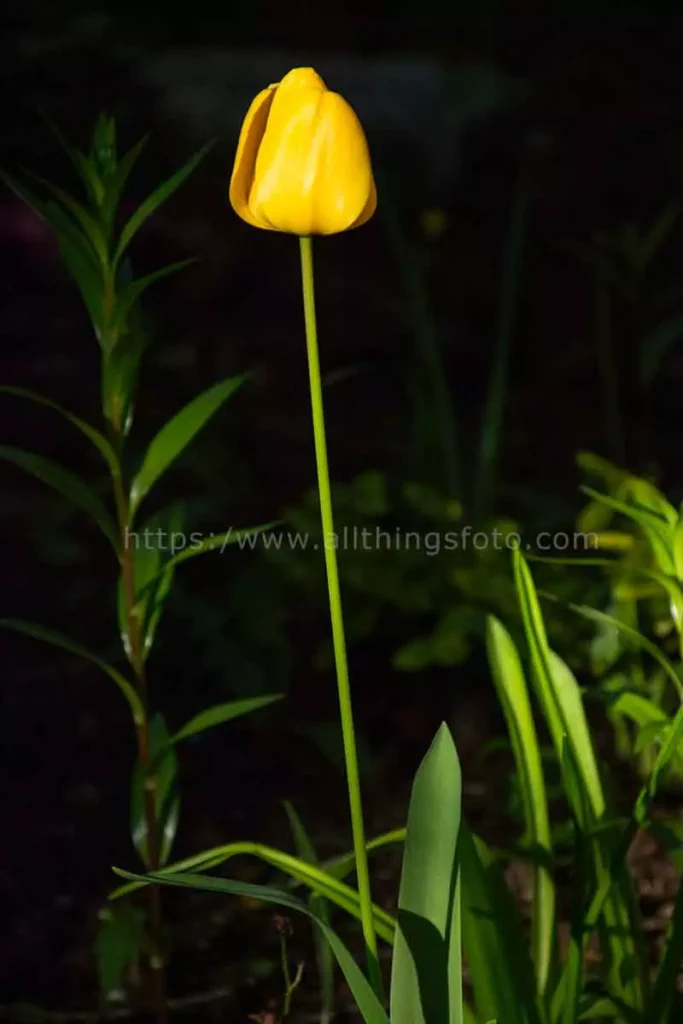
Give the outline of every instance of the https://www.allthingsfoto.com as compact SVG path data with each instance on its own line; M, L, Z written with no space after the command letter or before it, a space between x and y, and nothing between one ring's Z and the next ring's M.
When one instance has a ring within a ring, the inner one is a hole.
M599 535L589 532L540 532L528 537L494 528L490 530L476 530L466 525L457 530L441 531L419 531L373 527L344 526L337 532L323 536L306 532L281 529L254 531L229 528L225 531L199 532L168 531L161 528L146 528L135 531L127 531L125 541L128 548L167 552L173 556L182 552L212 549L220 553L233 548L240 550L325 550L372 552L381 551L417 551L432 557L445 552L472 550L521 550L548 554L596 551L599 547Z

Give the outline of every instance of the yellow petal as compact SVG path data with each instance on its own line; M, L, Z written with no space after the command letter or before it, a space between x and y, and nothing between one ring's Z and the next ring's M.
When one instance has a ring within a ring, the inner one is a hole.
M260 92L252 102L245 118L241 129L229 191L230 203L237 214L248 223L255 227L270 228L270 224L261 222L253 216L249 208L249 197L253 184L255 166L258 152L265 130L272 102L277 86L273 85Z
M253 172L253 186L248 202L253 223L270 225L276 230L302 235L338 233L362 223L374 213L376 200L369 153L364 133L355 112L341 96L326 90L322 81L312 69L295 69L282 82L275 93Z

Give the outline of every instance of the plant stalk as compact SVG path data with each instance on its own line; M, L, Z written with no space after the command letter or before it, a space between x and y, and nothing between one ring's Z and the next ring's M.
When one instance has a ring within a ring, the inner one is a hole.
M300 237L300 248L305 325L314 438L325 560L344 753L363 935L365 940L369 979L378 997L382 999L382 993L365 838L358 762L337 560L327 450L315 307L312 241L310 237Z
M120 472L113 475L113 485L121 542L120 560L126 611L126 636L128 648L126 652L135 675L138 692L145 709L144 719L137 728L137 744L143 782L143 800L148 861L150 870L155 872L160 866L160 858L156 804L156 781L152 773L146 676L143 645L139 619L135 613L135 585L133 551L130 538L131 523L129 507L126 497ZM149 905L150 929L153 947L149 960L157 1024L167 1024L168 1018L165 977L165 966L161 940L161 895L159 885L149 885Z

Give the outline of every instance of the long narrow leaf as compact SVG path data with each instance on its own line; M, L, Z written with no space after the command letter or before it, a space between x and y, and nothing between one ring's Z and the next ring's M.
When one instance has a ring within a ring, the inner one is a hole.
M334 986L334 959L331 949L317 929L314 929L314 935L316 958L320 981L321 1012L320 1017L320 1024L330 1024L334 1014L335 991ZM294 807L289 801L285 801L284 806L289 822L298 856L303 860L314 865L318 863L317 853L310 837ZM328 901L314 893L309 899L310 909L322 919L327 926L331 928L331 916Z
M4 385L0 385L0 392L9 394L41 404L52 409L57 412L85 435L97 448L109 467L114 472L118 472L118 460L113 447L104 435L85 421L77 417L55 402L45 396L22 387Z
M360 903L358 892L321 869L283 851L257 843L242 841L211 849L165 867L161 873L167 878L192 869L209 870L237 856L253 856L306 885L310 890L319 894L344 910L356 919L360 921ZM373 909L377 934L387 943L393 944L396 921L383 909L374 904ZM146 883L138 881L112 894L111 899L133 891Z
M19 466L56 490L71 502L86 512L99 527L110 542L115 551L118 552L119 542L117 530L114 522L104 505L97 496L79 477L48 459L13 447L1 445L0 450L0 458Z
M207 708L192 718L177 732L171 737L171 742L175 744L187 738L229 721L267 706L283 698L283 693L227 702Z
M113 262L116 267L132 239L145 222L184 182L192 173L212 147L214 142L209 142L204 146L182 167L170 178L156 189L136 210L122 230L116 250Z
M310 918L322 932L332 949L366 1024L390 1024L388 1016L364 975L344 944L334 931L302 902L289 894L279 889L201 875L152 873L142 876L115 869L116 873L122 877L147 883L156 883L203 890L223 894L231 894L271 903L303 914Z
M209 388L190 402L165 424L149 445L142 464L132 483L130 498L132 515L146 494L206 423L218 410L223 403L239 388L246 378L242 376L228 378Z
M495 687L504 712L517 768L520 777L528 846L550 862L552 855L552 849L546 792L539 743L520 659L511 636L501 622L489 615L487 626L487 648ZM534 869L534 896L532 906L532 957L535 967L537 991L542 996L548 982L554 937L555 889L550 867L539 864Z
M109 676L118 687L129 704L135 724L140 725L145 721L145 712L141 701L134 687L121 673L98 656L84 648L70 639L57 632L23 620L7 619L0 619L0 628L6 628L42 641L67 651L94 664Z
M461 825L459 851L462 879L462 921L464 950L472 981L477 1017L480 1022L496 1020L503 1024L542 1024L535 999L533 971L523 927L518 910L497 865L491 858L483 843L475 838L463 821Z

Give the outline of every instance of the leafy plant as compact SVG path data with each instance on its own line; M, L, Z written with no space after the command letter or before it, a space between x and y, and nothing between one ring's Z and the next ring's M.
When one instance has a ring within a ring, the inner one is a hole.
M149 195L121 226L117 223L121 195L145 143L144 138L123 155L118 156L115 120L102 114L95 127L88 153L64 145L84 188L86 197L80 200L35 174L31 174L44 199L5 173L4 180L53 230L64 262L81 295L100 349L102 426L94 426L49 398L23 387L5 385L0 389L5 396L43 405L68 422L95 447L109 475L111 501L108 506L81 477L38 454L5 445L0 446L0 458L45 482L97 524L113 553L118 570L117 601L119 632L128 667L121 670L72 639L40 625L8 618L0 620L2 627L34 637L92 662L114 682L128 703L137 739L138 755L131 782L131 836L144 867L155 871L167 862L173 847L180 813L178 746L189 737L271 704L279 695L229 702L201 709L179 729L171 731L163 714L152 714L148 692L147 663L177 567L187 559L224 547L268 528L264 526L186 542L182 504L167 507L143 519L140 507L193 438L244 383L244 376L228 378L209 387L162 426L145 451L139 467L128 473L126 442L133 421L139 364L148 341L142 322L140 302L148 287L192 262L187 259L134 278L129 255L131 244L145 223L191 174L209 150L207 145ZM145 950L155 979L159 1020L166 1018L159 890L150 889L150 914L144 926L136 912L104 914L97 944L101 983L106 991L117 987L127 966Z
M495 617L488 618L487 643L493 679L502 705L522 789L524 830L520 847L533 875L532 917L529 936L503 876L503 858L469 830L460 813L460 769L449 731L442 725L415 777L406 828L376 838L366 845L369 853L395 843L404 843L397 917L373 906L377 935L394 948L389 1013L328 921L316 915L306 903L293 897L290 888L301 886L360 919L359 895L340 880L354 871L355 857L350 853L313 869L309 861L253 844L234 844L209 850L145 877L118 870L129 881L112 895L118 898L149 882L195 887L218 893L249 895L309 915L330 947L367 1024L439 1021L450 1024L498 1021L526 1024L575 1024L579 1021L607 1019L624 1024L668 1024L683 944L683 895L679 892L665 950L651 972L633 882L627 870L626 856L639 830L650 828L649 808L683 740L683 707L679 707L658 745L652 769L630 811L612 805L593 744L580 689L572 672L549 646L539 599L529 567L519 551L512 554L516 590L524 623L526 657L523 661L507 628ZM564 801L571 818L575 856L570 944L562 957L558 937L559 915L556 897L556 851L550 826L549 801L533 705L541 714L561 770ZM236 856L248 853L278 868L286 877L280 888L255 886L203 873ZM585 954L592 935L597 934L601 958L592 968ZM463 963L468 967L472 991L464 1001L461 988ZM677 856L679 841L672 822L671 856Z

